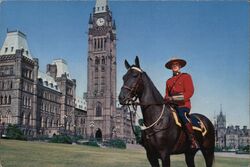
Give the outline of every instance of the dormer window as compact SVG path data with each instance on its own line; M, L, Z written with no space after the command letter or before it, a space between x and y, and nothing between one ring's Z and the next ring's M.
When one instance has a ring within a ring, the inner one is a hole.
M48 81L44 81L45 85L48 86Z
M104 10L104 6L102 6L102 10Z
M26 50L26 54L27 56L29 52Z
M11 47L11 52L15 51L14 50L14 47Z
M8 50L8 49L6 46L5 50L5 54Z

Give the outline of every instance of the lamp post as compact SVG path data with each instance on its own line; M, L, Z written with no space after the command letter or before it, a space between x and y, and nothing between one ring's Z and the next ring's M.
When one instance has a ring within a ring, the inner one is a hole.
M94 131L94 126L95 126L93 121L89 123L91 124L89 126L91 130L91 134L90 138L93 139L94 137L94 133L93 129Z

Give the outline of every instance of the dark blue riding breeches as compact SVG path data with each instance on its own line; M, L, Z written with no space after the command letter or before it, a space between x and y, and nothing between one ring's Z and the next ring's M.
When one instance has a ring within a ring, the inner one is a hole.
M178 116L181 120L182 124L184 125L189 122L190 122L189 118L188 117L190 110L189 108L185 107L176 107L176 109Z

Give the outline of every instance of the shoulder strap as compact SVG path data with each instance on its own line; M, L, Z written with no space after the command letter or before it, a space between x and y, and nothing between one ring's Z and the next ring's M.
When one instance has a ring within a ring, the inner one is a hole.
M172 86L169 91L169 95L171 95L171 92L176 83L179 79L181 76L182 74L182 72L174 82Z

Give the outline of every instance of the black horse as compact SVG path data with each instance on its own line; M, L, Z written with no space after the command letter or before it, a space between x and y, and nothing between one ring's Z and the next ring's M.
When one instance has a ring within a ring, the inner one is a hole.
M126 59L125 61L125 65L128 70L126 74L123 77L124 84L121 89L119 96L119 101L121 105L128 105L135 104L135 101L138 97L142 113L144 123L147 128L142 129L142 144L146 150L147 157L152 167L159 167L159 163L158 159L162 160L162 167L170 167L170 154L178 154L185 153L185 160L188 167L194 167L194 156L198 150L191 150L189 141L182 128L176 125L172 112L172 107L168 104L164 104L163 98L151 80L144 71L140 68L138 56L135 60L135 65L130 66ZM195 136L198 141L201 151L205 159L206 165L207 167L211 167L213 163L214 159L214 146L215 142L214 129L213 125L209 119L204 116L200 114L190 114L201 120L207 131L204 137L201 132L195 131Z

